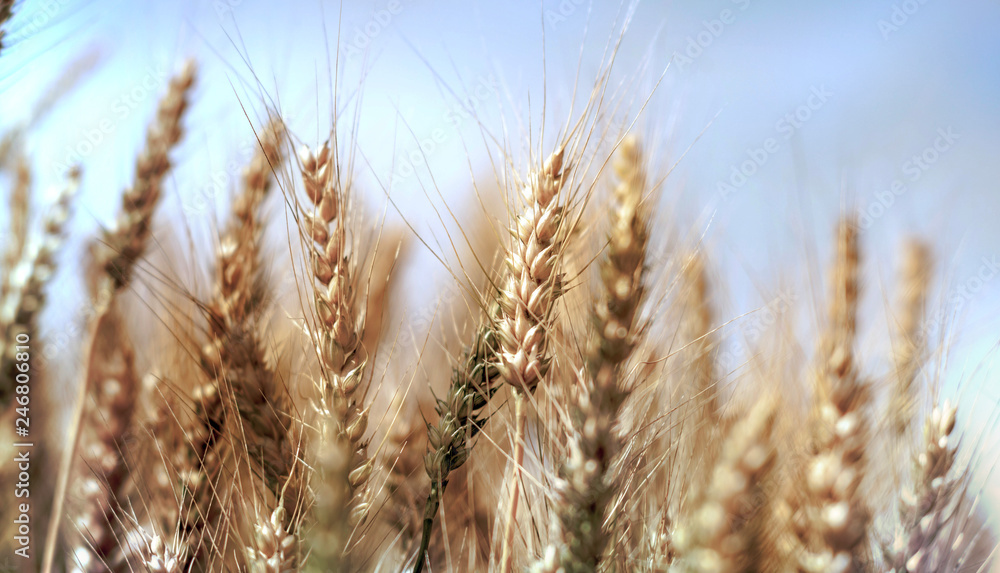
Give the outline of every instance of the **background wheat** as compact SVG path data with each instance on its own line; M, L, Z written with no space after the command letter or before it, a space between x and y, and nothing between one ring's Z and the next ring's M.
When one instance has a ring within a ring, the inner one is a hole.
M12 497L27 475L31 485L31 549L16 555L18 505L3 503L2 564L24 571L985 571L997 566L993 345L998 325L994 227L978 217L992 202L978 157L995 146L995 110L973 103L952 111L956 93L934 82L913 110L885 106L904 79L861 90L862 72L820 75L787 59L781 97L759 97L731 71L768 50L750 41L796 23L770 44L794 53L809 29L840 39L855 34L899 73L916 60L933 73L935 60L899 52L942 30L981 40L996 11L919 4L845 9L868 27L820 11L736 1L718 7L555 4L497 7L457 7L391 2L331 10L303 3L277 14L266 4L226 1L102 17L102 3L0 3L0 185L5 193L0 368L0 484ZM464 47L471 36L491 54L513 29L532 31L494 65L436 48L434 36ZM30 404L34 440L30 471L17 468L16 421ZM128 22L131 30L61 63L45 44L87 45ZM961 182L979 205L928 218L948 200L941 189ZM883 142L884 173L864 159L872 138ZM967 57L962 68L973 75L989 66ZM294 24L296 42L271 41ZM871 127L859 128L880 105L886 111ZM17 381L31 372L30 402Z

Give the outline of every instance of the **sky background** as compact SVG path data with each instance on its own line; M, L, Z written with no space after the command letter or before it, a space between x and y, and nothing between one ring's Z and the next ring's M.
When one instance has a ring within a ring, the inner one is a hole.
M814 278L830 259L833 224L843 207L862 211L867 296L861 320L863 354L872 364L885 366L886 318L902 239L912 234L927 238L934 247L940 279L932 295L932 315L947 317L948 346L951 350L943 394L963 396L961 415L974 429L988 424L1000 398L1000 381L993 363L1000 327L1000 205L1000 4L994 0L878 0L830 2L687 0L638 4L614 64L610 84L628 86L624 98L638 103L653 93L636 126L660 159L659 172L680 161L664 184L662 206L683 233L703 234L715 271L727 285L720 316L734 317L765 305L779 277L792 277L805 300L818 296L824 283ZM211 224L254 145L246 114L259 124L262 97L279 106L292 131L312 146L323 140L329 123L331 53L340 52L340 101L360 101L357 171L373 205L381 205L388 191L417 230L429 230L433 213L424 192L435 184L450 206L471 204L470 172L489 175L491 151L483 145L483 133L506 137L521 168L527 128L540 125L542 101L547 104L548 145L572 101L574 85L587 90L599 70L608 40L617 38L625 9L615 3L418 0L348 2L228 0L195 2L31 0L19 3L0 63L0 128L20 123L41 94L75 62L97 59L93 69L33 131L28 149L40 189L57 182L68 160L83 162L84 182L72 233L80 240L112 221L145 128L169 75L188 56L199 60L200 76L164 205L166 215ZM390 177L437 130L439 140L412 177ZM424 252L406 274L415 286L421 273L442 271ZM412 288L413 307L433 305L435 291ZM474 108L475 118L452 120L463 105ZM63 299L71 302L79 288L60 286ZM111 127L95 142L92 132L103 124ZM990 486L994 504L1000 488Z

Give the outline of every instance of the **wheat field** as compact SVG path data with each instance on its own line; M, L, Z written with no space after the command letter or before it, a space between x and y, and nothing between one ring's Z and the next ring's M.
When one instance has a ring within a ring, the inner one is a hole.
M816 225L821 240L799 266L776 263L765 270L766 287L728 279L718 263L724 226L687 212L675 194L676 169L701 136L671 141L661 101L686 53L621 69L628 42L636 40L636 4L620 5L594 43L596 54L573 70L543 74L546 92L504 109L497 124L484 101L521 98L493 76L476 79L447 122L462 123L478 137L447 158L462 176L461 194L444 190L417 127L395 125L419 153L361 144L371 127L361 103L385 86L353 70L376 70L386 61L352 38L352 27L319 29L341 50L295 54L325 79L305 78L316 101L290 99L241 53L223 74L207 55L175 57L143 93L102 136L129 125L142 130L132 153L114 157L78 152L71 162L37 144L48 114L58 114L105 64L91 52L73 59L32 99L24 122L0 125L0 186L6 211L0 291L0 571L151 572L529 571L534 572L984 572L998 570L998 539L989 487L994 461L995 406L984 423L962 423L989 395L949 384L971 367L951 361L948 332L927 326L942 317L940 292L952 256L934 235L901 235L890 261L871 253L871 209L844 192ZM35 4L0 0L0 62L31 41ZM226 131L237 168L216 193L190 183L194 164L216 152L206 141ZM95 173L127 173L124 189L96 190L115 215L84 235L73 224L93 215ZM570 1L533 8L544 26L587 27L586 5ZM756 288L767 295L749 313L734 312L726 297ZM209 93L221 93L239 121L213 124ZM364 13L386 28L407 6L389 1ZM400 177L421 191L405 198L394 190ZM474 165L471 143L485 147L489 161ZM412 215L413 202L429 207L427 221ZM427 62L431 74L444 73L443 59ZM239 11L240 1L212 9ZM343 19L331 3L323 14Z

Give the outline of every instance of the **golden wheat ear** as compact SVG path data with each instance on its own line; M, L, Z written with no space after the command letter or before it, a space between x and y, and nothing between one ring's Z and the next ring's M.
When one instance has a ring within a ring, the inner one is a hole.
M42 227L35 244L27 244L17 249L20 253L20 260L5 277L5 283L9 284L10 289L6 297L0 299L0 334L4 335L0 343L0 411L6 410L12 399L15 379L16 349L15 343L18 338L29 340L36 338L37 318L45 305L45 289L56 271L55 257L65 238L64 227L70 216L71 203L79 184L80 172L74 169L68 175L67 183L60 191L55 202L43 220Z
M572 427L570 431L568 460L562 465L556 490L556 509L561 535L559 547L548 551L543 561L535 565L535 571L594 571L601 563L611 534L605 524L611 502L618 492L611 472L613 460L623 444L614 432L628 390L623 384L622 364L629 358L636 343L636 316L645 292L645 263L648 240L648 218L642 203L646 190L645 164L636 138L629 136L621 144L613 166L620 182L614 188L611 215L611 225L606 252L600 263L601 286L592 310L593 328L587 343L586 367L578 373L580 392L572 409Z
M820 348L816 375L815 402L811 421L815 444L807 462L804 498L804 528L801 533L804 549L800 555L801 565L804 570L860 570L867 557L866 537L871 516L860 487L866 472L866 449L871 436L867 410L871 397L870 389L857 370L854 352L859 291L860 253L856 220L846 218L838 226L836 256L832 274L832 289L829 305L829 326Z
M300 231L307 243L315 321L310 330L319 368L318 397L314 402L316 428L310 454L314 500L309 518L313 521L309 566L336 570L345 566L352 530L367 519L370 508L368 481L374 467L363 439L367 431L369 411L363 404L364 394L361 390L367 371L367 349L361 345L364 334L357 298L358 289L357 278L358 254L352 246L347 219L352 207L349 183L343 175L336 149L327 142L319 150L302 149L299 154L300 170L309 206L301 209Z
M73 524L80 534L73 551L73 560L81 572L105 572L111 564L123 560L121 540L125 537L121 525L126 521L126 489L130 474L127 439L130 430L140 384L135 368L135 353L128 336L117 304L113 302L108 311L99 318L88 362L87 384L92 388L92 403L88 405L81 431L78 466L74 473L82 479L75 481L75 497L82 500Z
M171 79L164 97L160 100L155 119L147 131L145 146L137 161L134 185L124 194L121 214L114 228L105 232L102 241L92 246L93 264L90 283L96 319L91 325L84 343L87 364L83 378L80 382L68 431L68 440L62 454L50 522L45 542L43 570L52 570L66 495L83 428L88 397L97 389L92 385L100 377L91 377L92 368L100 364L104 357L97 349L108 346L101 339L114 333L114 329L102 331L101 327L105 317L115 314L114 302L118 294L130 284L135 266L143 255L149 240L152 217L160 195L162 180L170 166L169 152L179 141L182 133L181 119L187 106L189 92L194 82L195 68L192 61L185 64L180 73Z

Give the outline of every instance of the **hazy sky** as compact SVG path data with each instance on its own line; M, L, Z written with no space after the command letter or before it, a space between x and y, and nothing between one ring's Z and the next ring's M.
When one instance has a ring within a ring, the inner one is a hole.
M843 205L862 210L869 295L862 318L866 349L885 350L885 301L891 299L900 240L913 233L932 241L943 278L933 297L944 316L959 320L946 394L964 385L977 388L977 420L985 420L1000 399L1000 383L991 364L1000 329L1000 162L1000 4L994 0L879 0L828 2L689 0L638 4L615 63L611 83L630 82L627 97L641 102L664 75L637 127L661 156L661 173L691 147L665 184L663 205L682 232L702 231L718 274L729 280L724 315L734 316L764 305L779 275L796 278L806 300L813 296L806 281L830 259L832 225ZM0 127L19 122L46 87L74 61L91 52L99 57L96 68L39 126L28 148L41 184L56 181L67 159L83 161L85 178L75 232L81 238L112 219L147 121L169 73L187 56L199 60L201 75L167 201L167 209L209 222L254 143L244 113L261 118L261 93L278 103L294 132L313 145L325 136L331 84L327 68L339 52L341 101L361 96L358 170L375 205L385 197L376 180L388 186L409 220L422 230L431 213L422 191L435 182L451 205L470 203L470 172L489 174L490 164L482 133L508 138L523 167L524 130L538 126L544 101L550 129L566 114L575 86L588 91L609 39L616 39L625 8L613 2L384 0L353 2L223 0L196 2L29 0L20 4L0 67ZM406 161L428 140L434 141L427 163L405 177ZM475 109L475 116L462 115L463 105Z

